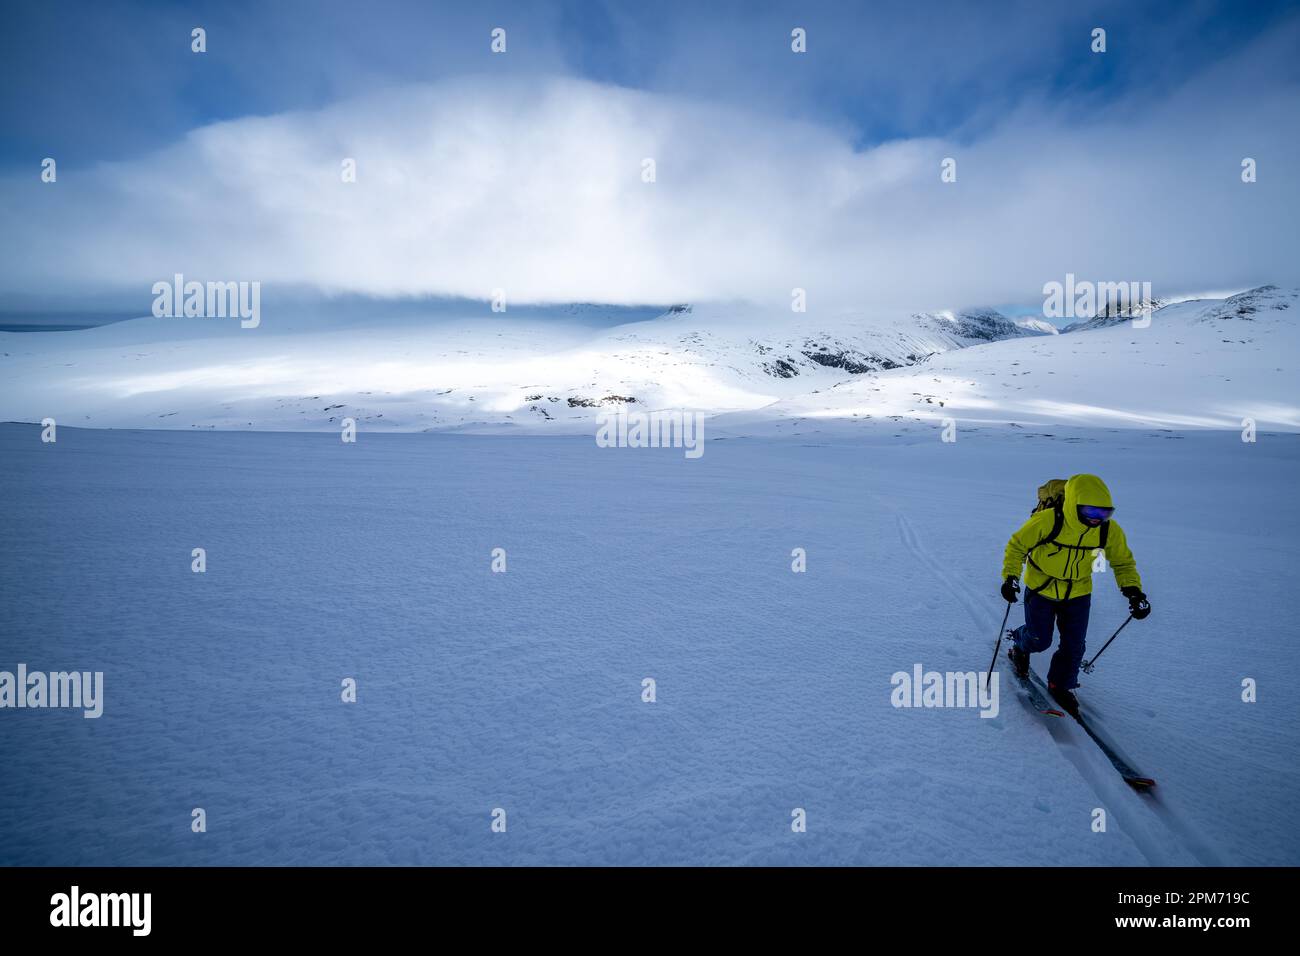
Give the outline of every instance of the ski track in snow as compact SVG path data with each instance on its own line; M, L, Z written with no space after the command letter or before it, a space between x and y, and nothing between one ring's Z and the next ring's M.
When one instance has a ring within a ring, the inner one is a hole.
M1169 832L1198 863L1208 866L1221 866L1226 865L1221 853L1191 824L1181 818L1162 798L1162 789L1158 780L1157 786L1140 795L1132 794L1152 817ZM1088 717L1095 728L1113 742L1117 752L1132 764L1132 760L1124 750L1117 736L1108 728L1099 705L1089 702L1088 707ZM1154 865L1175 865L1181 861L1170 859L1164 848L1167 844L1167 839L1146 840L1144 851ZM1079 729L1071 727L1074 732L1077 740Z
M901 512L895 515L900 536L906 548L920 561L927 566L936 579L946 587L951 595L959 600L975 627L981 627L986 623L987 614L984 610L987 600L981 602L978 595L970 588L950 573L921 543L911 524Z

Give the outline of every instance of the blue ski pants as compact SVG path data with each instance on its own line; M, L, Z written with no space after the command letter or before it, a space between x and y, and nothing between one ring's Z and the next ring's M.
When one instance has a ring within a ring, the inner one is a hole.
M1053 601L1028 591L1024 598L1025 624L1011 631L1015 645L1025 652L1033 653L1045 650L1051 646L1054 626L1060 633L1059 645L1051 660L1047 677L1049 685L1070 689L1078 687L1078 674L1085 651L1085 640L1089 615L1091 594L1062 601Z

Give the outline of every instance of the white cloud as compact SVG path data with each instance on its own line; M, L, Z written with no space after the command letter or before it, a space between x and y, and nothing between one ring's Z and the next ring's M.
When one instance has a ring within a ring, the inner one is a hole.
M1297 189L1285 165L1296 152L1296 91L1277 87L1242 96L1228 64L1153 110L1114 108L1109 118L1078 121L1065 108L1021 110L976 142L902 141L856 151L843 131L721 106L566 79L461 79L394 89L316 111L237 120L196 130L173 147L145 158L86 170L61 169L58 184L4 183L6 215L0 281L9 292L84 286L139 286L144 313L151 283L180 271L196 279L260 280L266 286L301 284L379 295L432 293L483 298L502 287L512 301L658 302L740 298L787 303L792 286L808 289L810 309L867 305L914 308L1024 301L1069 270L1082 278L1151 280L1158 296L1210 284L1236 287L1295 278ZM1259 160L1260 183L1242 185L1238 165L1245 155ZM958 182L941 184L938 164L946 155L957 158ZM358 183L339 182L342 158L358 160ZM657 161L657 183L640 179L645 157Z

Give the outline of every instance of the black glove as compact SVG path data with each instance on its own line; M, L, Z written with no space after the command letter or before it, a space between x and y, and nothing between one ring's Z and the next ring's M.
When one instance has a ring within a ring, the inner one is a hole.
M1147 617L1151 612L1151 607L1144 593L1138 587L1130 586L1121 589L1121 593L1129 599L1131 613L1134 619L1141 620Z
M1020 583L1017 577L1013 575L1008 575L1000 589L1002 598L1009 603L1016 603L1018 594L1020 590Z

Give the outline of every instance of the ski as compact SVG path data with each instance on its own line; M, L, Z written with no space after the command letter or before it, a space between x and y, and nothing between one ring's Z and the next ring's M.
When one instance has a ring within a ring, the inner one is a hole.
M1138 772L1126 758L1088 722L1081 712L1075 719L1085 732L1098 746L1124 780L1136 791L1145 792L1155 785L1155 780ZM1049 695L1048 689L1039 676L1031 668L1026 682L1032 684L1041 696Z
M1064 712L1054 707L1051 701L1032 683L1027 678L1019 676L1013 663L1010 668L1012 677L1022 689L1032 705L1043 715L1060 718L1065 716Z

